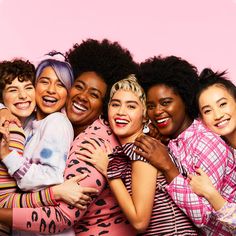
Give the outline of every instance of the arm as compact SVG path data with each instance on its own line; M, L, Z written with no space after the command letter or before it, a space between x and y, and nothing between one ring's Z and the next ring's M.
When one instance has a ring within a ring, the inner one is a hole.
M229 150L223 142L219 139L207 137L199 137L198 143L196 145L194 150L189 147L190 150L192 150L182 162L188 168L188 172L193 172L200 167L204 170L211 180L216 189L223 194L226 198L230 196L233 192L232 184L226 184L228 178L235 178L234 174L232 171L227 174L227 162L231 159L233 159L233 157ZM195 194L189 185L187 178L180 174L167 186L167 191L178 206L178 207L184 211L195 224L198 227L206 226L209 222L213 209L212 207L206 199Z
M233 157L226 145L221 139L209 133L206 135L197 134L191 138L190 144L186 143L184 145L183 157L176 153L177 156L172 156L172 158L178 166L177 171L171 171L171 165L166 165L165 151L160 148L156 145L155 148L159 152L158 156L151 153L157 153L157 151L152 152L152 148L145 149L143 156L152 162L151 163L161 170L165 175L169 184L166 188L169 194L178 206L194 223L197 227L201 227L205 225L209 222L210 216L213 210L207 200L195 194L191 188L183 170L191 173L200 167L205 170L205 171L218 191L222 189L227 178L234 179L233 172L232 170L226 178L225 174L228 159L233 159ZM233 184L228 181L227 187L224 187L224 193L228 196L234 192ZM143 147L138 144L141 148Z
M66 156L73 138L73 131L71 125L68 120L63 114L59 113L55 113L45 119L47 119L43 125L33 136L29 144L27 144L24 154L24 156L17 155L16 153L12 152L2 160L7 167L9 172L16 180L19 187L24 191L34 191L41 188L55 184L63 183L63 174L65 166ZM24 157L30 157L30 160Z
M226 202L226 201L216 189L209 178L206 174L202 169L197 169L196 172L198 175L189 174L188 176L190 180L190 182L189 183L194 193L199 194L197 195L205 197L212 206L214 209L216 211L222 208Z
M125 172L129 161L127 156L120 156L117 154L115 154L110 161L109 164L108 174L109 184L120 206L127 218L131 224L138 232L142 232L146 229L149 224L150 218L152 213L152 209L153 205L156 187L157 169L148 163L143 161L139 161L140 157L136 157L132 163L132 181L131 185L132 191L132 196L128 191L125 186L121 178L122 174ZM76 152L82 155L82 159L92 164L102 173L106 174L107 163L103 161L107 159L107 152L110 153L109 147L105 144L106 148L106 152L104 152L98 144L92 140L86 139L87 143L79 146L82 150ZM132 160L133 155L131 154L129 158Z
M129 221L134 228L139 232L143 232L148 227L150 219L152 213L152 209L154 200L156 185L157 170L152 166L148 163L141 161L133 161L132 164L132 195L130 195L120 178L116 179L112 179L108 182L121 208Z
M18 209L14 208L12 214L9 216L4 217L5 222L1 221L1 222L10 224L13 216L13 226L15 229L22 230L38 232L46 234L49 233L57 233L70 228L75 224L83 217L87 210L80 210L67 204L64 202L60 202L59 201L60 205L55 207L31 208L24 208ZM82 161L78 161L77 157L75 153L75 149L82 140L78 139L73 143L72 149L70 151L69 157L67 161L67 166L65 172L65 179L68 179L77 175L80 173L87 173L88 177L80 181L80 185L84 187L86 186L98 189L98 195L102 192L106 184L105 178L94 168L90 165ZM91 198L93 199L86 208L93 205L94 201L96 201L96 197L94 196ZM49 232L51 226L54 227L55 225L55 231ZM32 221L32 216L34 220L36 216L38 221ZM4 209L0 209L0 215L2 214Z
M168 151L167 147L158 140L152 137L150 137L146 135L142 135L135 140L135 145L139 148L134 151L141 156L142 156L148 160L152 165L160 170L164 175L168 183L170 183L175 177L179 175L179 171L175 164L172 160L168 152Z

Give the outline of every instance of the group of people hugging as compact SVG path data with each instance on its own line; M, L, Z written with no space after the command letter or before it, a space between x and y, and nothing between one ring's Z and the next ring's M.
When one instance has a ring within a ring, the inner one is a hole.
M132 54L118 43L107 40L88 39L74 45L64 54L53 51L44 56L36 63L20 58L0 62L0 235L37 235L90 236L107 235L112 236L155 235L236 235L236 85L228 78L226 70L221 72L206 68L200 73L194 65L177 56L153 56L138 64L133 58Z

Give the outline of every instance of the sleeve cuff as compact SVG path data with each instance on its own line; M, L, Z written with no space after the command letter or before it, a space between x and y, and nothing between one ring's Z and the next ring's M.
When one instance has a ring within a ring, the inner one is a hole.
M8 172L11 176L23 165L25 161L19 153L15 150L11 151L2 161L4 163L8 170Z

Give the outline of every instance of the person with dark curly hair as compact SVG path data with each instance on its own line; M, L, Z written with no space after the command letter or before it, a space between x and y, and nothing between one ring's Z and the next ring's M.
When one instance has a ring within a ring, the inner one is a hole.
M106 120L98 117L102 114L106 114L104 103L107 102L109 91L113 83L128 76L130 74L136 73L137 67L129 51L123 48L116 42L111 42L107 40L98 41L92 39L88 39L80 44L76 44L67 54L68 61L71 63L75 78L75 82L70 91L66 108L68 117L72 123L77 136L72 144L68 157L64 177L68 179L81 173L85 173L89 175L83 180L79 182L81 186L93 187L99 190L98 195L92 196L92 200L84 211L63 202L59 202L60 206L51 207L20 209L0 209L0 222L4 223L16 229L37 232L45 234L53 234L62 232L73 227L76 235L100 235L104 234L111 235L135 235L135 232L123 214L108 185L105 177L92 166L90 164L78 159L76 151L81 143L86 142L85 137L94 139L100 145L105 149L104 142L107 141L113 148L119 144L111 131Z
M219 222L218 223L212 213L213 209L207 200L194 193L190 186L187 176L190 173L196 173L196 170L200 167L208 174L217 190L221 192L222 196L229 201L234 201L235 195L236 174L234 170L236 168L234 158L229 148L219 136L209 130L201 121L197 119L198 111L196 105L196 95L198 88L198 76L197 69L187 61L175 56L167 57L154 57L147 60L141 64L141 72L142 84L147 93L147 111L152 123L156 126L160 134L170 139L167 147L158 140L145 135L137 138L135 144L140 148L135 151L147 159L164 174L168 184L161 189L169 194L176 204L193 222L200 230L201 234L206 235L230 235L229 230Z

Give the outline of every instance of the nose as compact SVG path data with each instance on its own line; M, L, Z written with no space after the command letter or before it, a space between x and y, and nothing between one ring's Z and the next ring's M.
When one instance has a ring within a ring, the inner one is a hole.
M156 116L158 116L162 114L163 112L162 106L159 104L157 104L155 108L155 111L154 112Z
M215 111L214 109L214 119L217 120L221 119L224 115L224 114L220 109L216 109Z
M56 85L52 83L50 83L47 89L47 92L50 94L55 94L56 92Z
M82 91L78 94L78 98L82 101L87 101L88 99L88 92L84 90L85 91Z
M26 99L27 98L27 94L26 91L22 90L21 90L18 95L20 99Z
M124 115L126 113L126 109L125 106L121 106L123 105L119 106L117 113L118 114L120 115Z

